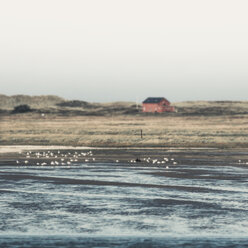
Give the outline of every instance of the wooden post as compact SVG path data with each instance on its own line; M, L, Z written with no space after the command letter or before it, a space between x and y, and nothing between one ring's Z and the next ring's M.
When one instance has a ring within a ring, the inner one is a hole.
M140 135L141 133L141 140L143 138L143 134L142 129L139 131L141 131Z

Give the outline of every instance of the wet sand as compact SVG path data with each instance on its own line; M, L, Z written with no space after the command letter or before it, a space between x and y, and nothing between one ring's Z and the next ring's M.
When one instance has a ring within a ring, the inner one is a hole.
M138 171L140 166L141 173L148 173L142 171L144 166L154 168L171 168L182 165L197 166L233 166L248 169L248 149L227 149L223 150L210 148L202 149L193 148L189 149L177 148L110 148L105 149L101 148L54 146L44 147L46 146L0 146L0 166L39 167L43 168L48 167L54 168L76 166L83 163L92 164L103 163L128 166L131 168L135 167ZM1 178L10 179L15 181L28 179L41 180L45 181L48 180L56 184L107 185L111 186L132 187L165 188L175 188L180 190L180 186L161 185L149 184L117 182L96 180L72 179L49 177L39 177L19 172L21 173L12 175L10 173L6 174L2 173ZM182 169L180 173L176 173L172 171L155 171L149 172L150 175L170 178L199 179L203 179L207 176L201 169L192 171ZM224 177L221 173L217 173L210 176L208 174L208 179L217 180L233 180L237 179L237 175L227 175ZM181 189L190 192L205 192L206 190L200 187L183 187ZM238 175L238 179L242 181L242 175Z
M98 247L103 244L107 247L188 247L243 247L247 244L247 232L248 228L247 215L248 150L244 149L227 150L215 149L178 149L174 148L146 149L130 148L114 149L83 148L59 147L32 147L23 147L19 150L0 153L0 179L1 183L0 220L0 246L11 247L17 247L21 244L25 247L54 247L58 244L62 247ZM59 165L53 162L59 160Z
M7 165L26 165L33 166L38 164L46 163L47 166L51 165L51 162L58 161L60 166L62 157L63 161L72 164L76 164L84 162L91 163L117 163L126 163L131 165L162 166L172 166L175 164L203 165L240 166L248 166L248 148L225 149L211 148L149 148L109 148L87 147L55 146L0 146L0 166ZM28 160L28 164L23 163ZM163 160L166 163L162 163Z

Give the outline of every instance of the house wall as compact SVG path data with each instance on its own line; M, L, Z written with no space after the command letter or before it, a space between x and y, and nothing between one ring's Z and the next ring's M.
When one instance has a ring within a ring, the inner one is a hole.
M161 111L161 107L157 104L147 103L144 104L143 102L143 112L159 112Z
M170 106L170 103L168 101L164 100L159 103L143 103L142 107L142 111L145 112L154 112L152 113L159 112L157 113L166 112L172 112L174 111L174 107Z

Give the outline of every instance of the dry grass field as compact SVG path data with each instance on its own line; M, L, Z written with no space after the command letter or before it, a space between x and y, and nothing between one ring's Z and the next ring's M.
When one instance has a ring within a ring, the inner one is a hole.
M70 101L56 96L34 96L20 95L12 96L0 95L0 145L56 145L125 147L129 146L144 147L166 147L170 146L183 147L248 147L248 101L206 101L184 102L172 103L176 110L176 113L150 114L141 113L141 105L137 106L131 102L97 103L91 103L75 100ZM27 113L19 114L14 114L13 110L17 105L28 104L32 111ZM143 138L140 137L141 128L143 132Z
M40 114L34 113L29 113L25 114L8 115L0 117L0 145L59 145L113 147L124 147L128 146L145 147L165 147L169 146L180 147L218 147L222 148L229 147L248 147L248 115L196 116L133 116L129 115L123 116L72 116L68 117L55 115L45 115L43 118ZM143 131L143 138L141 138L140 133L141 128Z

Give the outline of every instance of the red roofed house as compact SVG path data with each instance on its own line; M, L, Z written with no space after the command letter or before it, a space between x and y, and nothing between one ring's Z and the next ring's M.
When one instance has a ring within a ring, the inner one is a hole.
M174 112L174 110L175 110L173 106L170 106L170 102L166 99L163 97L150 97L143 101L142 106L142 111L145 112L150 112L154 113L159 112L157 113L168 112Z

